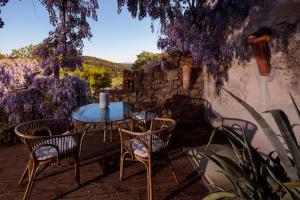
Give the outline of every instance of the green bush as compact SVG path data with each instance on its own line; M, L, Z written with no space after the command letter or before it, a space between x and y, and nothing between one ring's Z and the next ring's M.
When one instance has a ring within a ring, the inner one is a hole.
M70 71L64 68L61 71L61 75L63 75L66 73L74 76L78 76L82 79L88 82L92 90L96 90L101 88L110 87L112 83L112 79L111 75L107 72L105 68L101 67L96 67L92 65L86 64L84 64L82 69L78 69L74 71Z

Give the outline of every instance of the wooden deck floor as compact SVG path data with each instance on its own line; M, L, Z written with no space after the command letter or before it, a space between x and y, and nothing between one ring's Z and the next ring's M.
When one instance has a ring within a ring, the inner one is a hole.
M116 131L113 137L113 142L107 148L107 169L105 175L102 175L102 164L100 156L102 142L102 134L95 130L88 135L84 146L85 150L81 168L81 186L77 189L73 168L69 167L49 167L37 177L31 195L31 199L101 199L110 200L114 199L123 200L147 199L146 180L146 172L144 167L139 163L127 163L125 166L125 179L119 182L119 139ZM178 127L173 137L172 150L170 154L176 172L180 180L181 184L177 186L169 169L164 163L157 163L153 168L154 199L167 199L190 200L201 199L207 192L200 179L196 176L192 167L181 150L184 146L198 145L206 143L211 132L211 128L207 127L183 126L185 127ZM17 183L24 169L28 159L28 155L27 150L24 145L17 145L6 148L0 148L0 199L6 200L21 199L27 185L25 184L18 188Z

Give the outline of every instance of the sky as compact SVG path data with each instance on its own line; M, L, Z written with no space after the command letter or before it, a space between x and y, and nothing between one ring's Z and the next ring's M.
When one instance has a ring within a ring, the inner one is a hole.
M84 39L84 45L83 54L100 58L115 62L122 63L134 62L136 60L136 56L143 51L160 52L157 48L156 44L159 37L158 29L158 24L156 21L154 33L151 30L151 20L148 18L141 21L132 18L125 6L122 11L118 16L117 9L117 0L100 0L98 12L98 22L91 21L90 24L93 36L90 41ZM26 46L30 44L37 44L43 41L43 39L47 37L49 30L53 29L49 22L47 10L42 6L38 0L24 0L20 1L14 0L10 0L6 6L1 8L1 16L5 23L4 28L0 29L0 53L5 54L10 54L11 50Z

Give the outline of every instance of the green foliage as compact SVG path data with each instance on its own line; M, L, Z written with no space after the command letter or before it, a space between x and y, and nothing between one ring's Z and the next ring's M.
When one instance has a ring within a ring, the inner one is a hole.
M236 100L251 114L263 131L276 151L276 155L273 155L274 151L268 155L262 154L255 148L251 144L247 139L246 132L242 135L237 132L235 128L223 126L216 128L212 135L207 148L209 146L215 134L218 130L227 136L238 160L238 164L226 157L214 153L211 155L203 153L203 155L220 167L225 176L229 178L233 185L233 189L223 188L217 185L218 191L208 195L205 199L221 199L227 197L233 197L241 199L255 199L259 200L268 199L300 199L299 191L300 187L299 177L300 173L300 153L298 144L294 133L293 128L283 110L272 110L268 111L273 117L281 133L283 141L282 143L271 127L256 110L231 92L226 91ZM292 97L296 112L298 108Z
M123 78L121 77L113 77L112 80L112 84L111 85L113 88L118 86L122 85L123 81Z
M70 71L66 69L62 69L61 71L61 75L68 74L75 76L79 76L82 79L88 82L92 90L96 90L101 88L110 87L112 83L112 78L111 76L104 67L97 67L93 65L85 64L84 64L82 69L78 69L74 71Z
M3 59L7 57L5 55L0 53L0 59Z
M144 51L138 55L137 56L137 60L133 63L133 67L131 67L135 70L141 69L143 65L147 64L150 61L161 61L161 56L162 58L161 54L157 53L147 52L148 51Z
M24 47L22 47L18 49L12 49L12 51L10 55L11 58L34 58L33 54L32 54L34 50L35 50L37 46L32 44L29 45Z

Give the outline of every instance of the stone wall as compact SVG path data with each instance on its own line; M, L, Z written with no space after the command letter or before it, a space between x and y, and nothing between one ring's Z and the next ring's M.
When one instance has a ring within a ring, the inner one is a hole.
M200 98L203 96L204 80L202 74L202 68L197 67L193 67L192 74L191 85L189 89L184 89L182 86L182 68L178 66L176 69L168 70L164 70L161 66L156 64L150 69L132 72L128 76L128 70L125 74L124 80L132 81L132 83L123 83L127 86L121 91L115 91L117 90L110 91L112 100L120 100L129 102L140 101L138 100L150 101L155 100L159 102L162 102L173 97L177 95L184 95L190 97L196 98ZM133 88L128 86L132 84ZM132 77L126 78L131 75Z
M193 103L188 99L193 98L202 98L203 96L204 80L202 74L202 68L196 67L192 68L191 84L189 89L184 89L182 85L182 67L178 66L166 69L160 63L153 63L144 67L144 70L136 71L129 73L127 70L124 74L124 86L123 90L110 90L111 101L120 101L133 103L138 102L154 102L158 104L166 103L161 112L165 117L170 117L178 119L181 118L192 118L198 116L186 116L189 114L194 115L195 107L186 105Z

